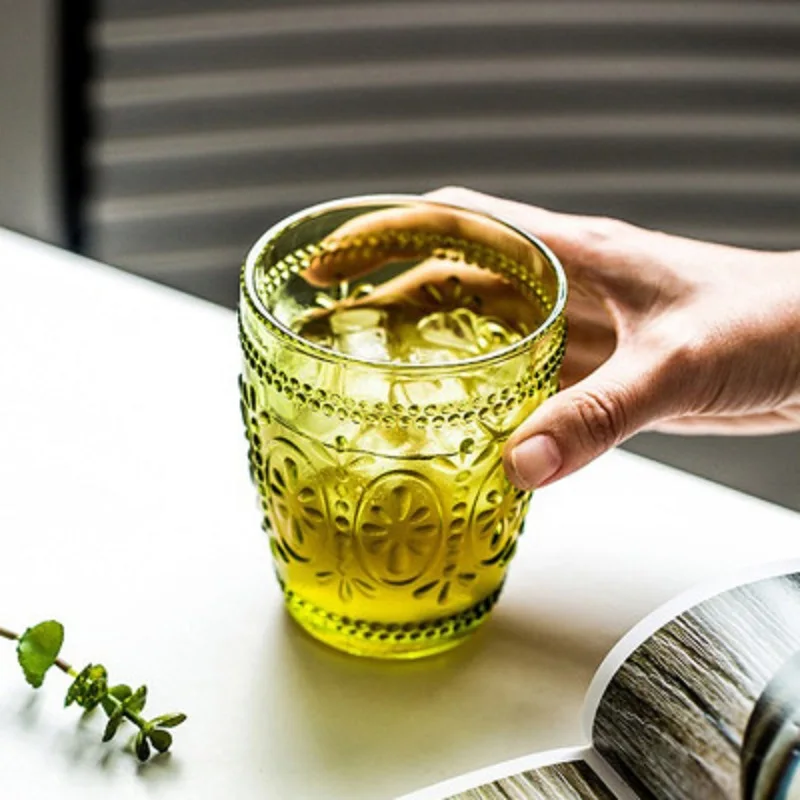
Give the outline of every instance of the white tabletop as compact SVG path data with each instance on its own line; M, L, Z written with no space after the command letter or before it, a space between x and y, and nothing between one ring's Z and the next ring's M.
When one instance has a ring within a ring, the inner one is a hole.
M309 639L286 620L246 468L236 384L240 359L233 313L7 232L0 233L0 624L17 628L56 616L67 628L64 656L80 666L91 660L105 662L114 681L149 683L151 712L183 710L190 719L176 730L172 756L139 767L120 741L101 745L102 718L81 721L77 710L61 708L67 679L55 669L37 694L24 685L11 644L0 639L0 782L3 797L90 800L94 798L389 798L460 773L536 750L582 743L579 706L594 670L618 637L648 611L696 581L732 568L800 553L800 516L622 452L612 453L584 471L538 494L502 600L489 623L472 641L446 655L415 663L384 664L340 655Z

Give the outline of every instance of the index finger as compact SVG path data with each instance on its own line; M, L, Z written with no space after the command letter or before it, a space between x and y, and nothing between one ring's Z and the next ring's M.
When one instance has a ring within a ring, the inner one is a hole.
M522 234L493 218L482 213L422 198L412 204L365 213L343 224L322 241L319 254L313 257L303 276L312 285L323 286L363 276L391 262L415 259L421 261L433 258L458 261L463 260L463 248L481 246L501 254L515 261L524 261L530 258L530 242Z

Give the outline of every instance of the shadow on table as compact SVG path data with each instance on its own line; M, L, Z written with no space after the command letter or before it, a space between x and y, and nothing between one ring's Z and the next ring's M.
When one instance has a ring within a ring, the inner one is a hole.
M171 753L156 754L146 763L139 763L128 742L132 735L133 727L124 727L112 743L105 743L101 741L105 718L99 711L79 714L54 731L46 722L42 723L42 713L45 702L42 693L31 691L26 687L14 693L23 695L19 704L8 698L8 711L16 707L15 719L20 733L37 738L36 746L64 759L73 768L89 767L93 776L104 776L110 779L112 775L122 772L127 773L135 771L138 779L151 785L171 783L178 777L181 769L180 762L173 759ZM52 737L48 743L47 736Z
M426 784L536 750L580 743L579 720L581 698L601 655L581 637L559 628L557 620L541 618L514 606L498 610L484 628L456 650L416 662L387 662L357 658L336 652L312 639L287 618L265 647L264 675L271 678L256 686L265 714L277 714L293 752L283 752L281 743L255 729L251 740L266 749L270 763L305 765L310 795L337 797L382 797L417 788L422 774ZM405 778L412 763L413 774Z

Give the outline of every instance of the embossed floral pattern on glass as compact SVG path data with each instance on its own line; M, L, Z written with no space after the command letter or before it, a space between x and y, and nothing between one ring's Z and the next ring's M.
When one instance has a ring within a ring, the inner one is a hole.
M503 444L512 430L556 388L565 341L565 284L560 267L545 246L500 222L418 199L377 197L330 203L297 216L269 231L253 249L243 269L240 334L244 357L240 403L248 439L251 475L258 490L276 570L291 615L314 636L349 653L408 659L440 651L461 641L484 620L497 599L527 513L529 494L515 489L505 477L501 461ZM403 225L363 235L336 236L340 226L390 210L416 212L425 207L474 223L489 234L453 236L452 226ZM340 258L345 265L380 264L364 278L322 287L309 285L301 275L327 258ZM389 290L415 274L432 277L400 299ZM357 355L336 351L335 338L358 346ZM504 325L507 300L519 299Z

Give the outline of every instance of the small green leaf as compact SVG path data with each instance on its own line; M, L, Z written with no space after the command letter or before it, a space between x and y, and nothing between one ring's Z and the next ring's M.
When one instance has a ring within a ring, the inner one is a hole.
M136 754L140 761L144 762L149 758L150 752L150 748L144 731L140 730L136 736L135 741L135 748Z
M110 717L105 729L102 739L103 742L108 742L114 737L124 718L123 715L123 710L121 706L118 707Z
M182 713L172 713L168 714L162 715L152 720L152 724L156 725L163 728L173 728L184 722L188 717Z
M142 685L131 695L123 701L126 710L138 714L143 710L146 702L147 690L146 686Z
M65 705L68 706L75 702L89 712L101 703L108 693L107 678L107 672L102 665L88 664L78 675L70 686L65 699ZM107 704L103 704L108 714Z
M126 700L132 693L132 689L127 685L121 684L109 688L108 693L121 702Z
M157 750L162 753L168 750L172 743L172 736L168 731L161 729L155 729L148 734L150 741L155 748Z
M132 692L131 687L121 684L109 688L107 696L101 700L104 709L109 716L126 700L131 696Z
M42 684L46 673L55 663L63 643L64 633L63 626L56 620L46 621L27 629L19 639L17 647L18 661L24 673L26 681L35 688L39 688Z

